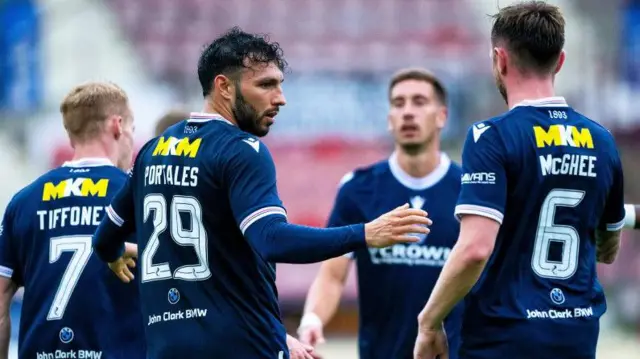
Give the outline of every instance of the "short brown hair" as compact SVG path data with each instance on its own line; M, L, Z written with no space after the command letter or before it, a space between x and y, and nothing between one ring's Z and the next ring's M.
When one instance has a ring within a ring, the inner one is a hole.
M82 142L96 136L101 130L107 118L114 115L128 116L129 107L128 98L124 90L114 83L106 82L90 82L75 87L64 98L60 106L60 111L62 115L64 126L72 142L78 141Z
M441 81L431 72L425 69L419 68L409 68L400 70L393 75L389 83L388 92L389 98L391 98L391 94L394 87L400 83L409 80L423 81L432 85L437 98L443 105L447 105L447 92Z
M505 46L508 52L514 56L515 65L525 73L529 72L538 75L547 75L555 70L557 63L565 42L565 21L560 9L556 6L540 1L528 1L499 9L498 13L492 16L494 21L491 34L491 41L494 46L498 45Z
M159 136L170 127L177 123L189 118L189 114L187 112L179 110L171 110L157 121L155 129L154 136Z

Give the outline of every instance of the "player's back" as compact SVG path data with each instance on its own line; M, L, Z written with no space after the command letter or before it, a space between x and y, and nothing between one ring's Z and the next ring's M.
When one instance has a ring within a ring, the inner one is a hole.
M2 239L2 266L10 269L14 281L25 288L20 322L19 357L24 358L84 357L89 358L145 358L144 335L139 306L137 285L121 283L113 273L92 252L92 235L99 223L110 200L126 181L126 174L112 165L105 159L85 159L68 163L43 175L14 196L7 208L3 224Z
M467 203L476 204L463 210L464 214L478 211L502 220L494 251L481 278L466 300L466 312L463 327L463 358L513 355L524 358L535 353L535 357L590 358L595 352L599 318L606 309L604 294L596 276L595 233L598 228L606 230L603 220L608 197L614 185L619 159L611 134L604 128L559 101L551 101L516 107L500 117L474 125L472 130L477 146L491 146L491 150L484 152L486 162L502 162L503 171L487 167L487 172L465 173L462 178L463 192L457 211ZM504 208L497 208L492 204L474 200L465 194L464 187L476 185L493 192L492 186L504 186ZM605 223L610 229L620 223Z
M265 358L286 357L285 331L280 319L275 282L275 266L263 260L245 239L241 230L261 217L261 213L250 213L265 206L239 203L235 200L237 191L256 194L243 197L256 197L263 188L253 187L251 178L232 178L243 170L233 166L238 156L266 156L265 160L271 161L268 150L254 138L218 116L211 118L191 119L171 127L159 137L146 144L136 161L133 176L133 195L136 200L135 217L140 249L142 307L147 325L148 353L153 358Z

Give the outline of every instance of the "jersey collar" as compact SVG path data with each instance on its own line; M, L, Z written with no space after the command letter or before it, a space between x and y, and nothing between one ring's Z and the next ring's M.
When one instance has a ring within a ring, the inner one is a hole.
M390 170L392 174L396 179L399 182L404 186L410 189L419 191L420 190L424 190L435 185L445 177L449 169L451 162L449 158L445 153L441 153L440 158L440 163L432 172L425 176L420 178L413 177L405 172L399 165L396 152L394 152L388 160Z
M233 126L233 123L232 123L223 117L219 114L215 113L193 112L191 112L190 115L189 119L186 121L191 122L200 123L204 122L213 121L212 120L224 122L228 124Z
M525 100L513 106L512 109L516 107L522 106L545 107L569 107L564 97L558 96L554 97L550 97L531 100Z
M77 160L73 161L68 161L63 163L62 167L73 167L77 168L84 167L111 166L115 166L108 158L96 157L87 157L85 158L81 158Z

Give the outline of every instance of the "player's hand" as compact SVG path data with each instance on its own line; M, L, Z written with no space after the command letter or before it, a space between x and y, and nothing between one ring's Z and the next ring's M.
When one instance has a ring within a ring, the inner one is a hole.
M368 247L385 247L400 243L405 243L418 242L419 238L410 234L428 234L430 230L426 227L433 223L427 216L427 212L420 209L409 208L408 203L382 215L371 222L365 224L365 236Z
M307 321L307 323L303 320L298 330L298 337L300 341L304 344L310 345L315 348L319 344L325 343L325 339L323 333L323 326L321 322L318 317L318 321ZM317 353L312 353L313 359L322 359L321 355Z
M414 349L414 359L449 359L449 353L447 339L443 326L441 323L438 328L433 329L421 328L419 326L418 334Z
M109 268L114 272L119 279L125 283L128 283L134 279L134 276L130 268L135 268L136 264L134 258L138 257L137 256L137 244L129 243L125 243L125 251L122 256L115 261L108 264Z
M313 347L309 345L302 343L293 337L287 334L287 344L289 351L290 355L290 359L312 359L316 358Z

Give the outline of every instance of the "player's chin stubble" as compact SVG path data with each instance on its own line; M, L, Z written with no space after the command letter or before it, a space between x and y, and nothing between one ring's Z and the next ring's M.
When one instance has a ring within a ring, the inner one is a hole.
M237 122L239 128L244 131L259 137L265 136L269 130L267 126L261 126L261 120L264 116L259 115L255 108L247 102L241 92L237 88L236 92L235 105L232 109L232 112Z

